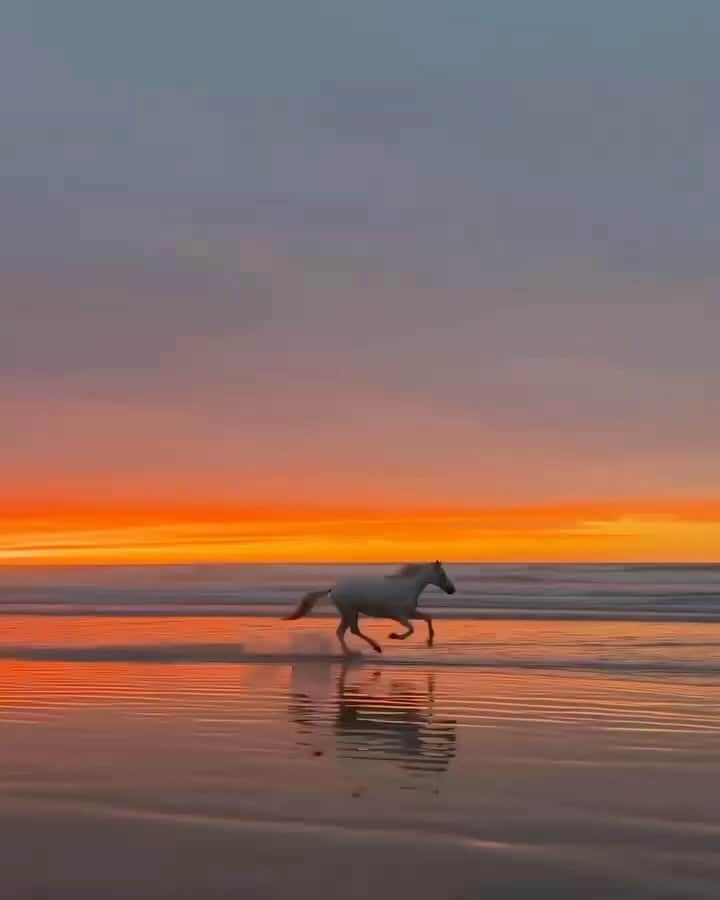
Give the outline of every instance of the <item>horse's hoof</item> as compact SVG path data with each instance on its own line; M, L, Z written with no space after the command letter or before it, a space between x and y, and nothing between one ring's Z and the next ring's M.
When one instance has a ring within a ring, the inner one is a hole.
M382 652L382 648L379 646L375 646L374 648L377 653L381 654Z
M427 642L427 646L428 648L432 648L433 646L433 642L432 640L428 640Z
M391 639L399 639L400 637L400 635L396 633L391 633L387 636Z

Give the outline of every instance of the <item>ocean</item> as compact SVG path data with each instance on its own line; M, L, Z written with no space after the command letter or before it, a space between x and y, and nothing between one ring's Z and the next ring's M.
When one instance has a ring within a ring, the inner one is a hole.
M392 567L363 565L226 565L124 566L79 566L0 569L0 613L112 615L281 615L305 591L329 586L338 579L352 574L392 572ZM720 564L510 564L448 564L447 569L459 590L450 598L431 586L423 596L422 607L440 616L516 619L520 618L649 620L656 621L720 621Z

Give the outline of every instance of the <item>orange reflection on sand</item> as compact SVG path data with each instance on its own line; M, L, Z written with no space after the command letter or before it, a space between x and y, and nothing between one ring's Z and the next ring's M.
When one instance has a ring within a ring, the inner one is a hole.
M224 735L274 721L294 727L303 741L314 734L333 734L343 756L396 746L409 753L408 738L419 741L435 732L449 755L441 754L446 763L453 756L457 733L463 729L494 730L509 727L566 729L673 736L704 735L716 741L720 731L720 695L717 684L642 678L615 674L577 674L560 670L554 672L457 668L346 666L336 663L259 664L54 662L0 660L0 724L20 714L26 723L50 721L74 709L128 715L147 721L183 720Z
M127 645L217 643L236 643L242 639L244 623L252 621L244 618L151 616L20 616L3 616L3 643L12 645L93 646L112 644Z
M162 664L138 662L68 662L54 659L52 663L8 659L0 661L0 711L60 711L73 708L121 708L128 711L154 710L157 716L180 714L210 716L215 706L232 706L240 695L255 696L259 702L268 702L267 691L287 691L290 680L290 667L246 664Z

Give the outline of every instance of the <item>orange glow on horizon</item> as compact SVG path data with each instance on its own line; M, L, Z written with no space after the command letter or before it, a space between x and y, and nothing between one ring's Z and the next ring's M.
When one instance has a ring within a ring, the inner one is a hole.
M383 562L440 557L449 561L547 562L554 561L712 561L720 558L720 502L662 504L642 502L635 504L592 503L558 506L391 510L198 507L183 510L177 507L70 508L14 507L0 514L0 565L34 565L238 562Z

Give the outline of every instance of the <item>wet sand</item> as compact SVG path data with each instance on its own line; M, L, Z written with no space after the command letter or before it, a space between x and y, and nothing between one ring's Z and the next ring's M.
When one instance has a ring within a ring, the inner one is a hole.
M7 618L0 662L0 859L3 897L24 898L326 897L501 898L716 898L720 875L720 816L717 799L720 771L720 677L714 669L714 626L663 631L636 623L618 634L606 623L576 627L563 623L442 622L436 665L420 641L345 666L332 657L331 622L309 623L294 631L254 620L137 623ZM129 648L195 646L193 661L155 661L134 657ZM234 635L246 655L230 662L198 661L199 647L227 646ZM125 657L103 660L101 649L125 647ZM94 659L76 657L79 648L93 649ZM580 656L595 667L572 668ZM38 647L55 653L36 659Z

